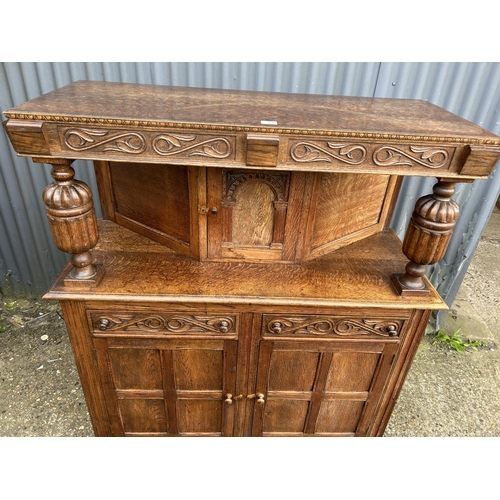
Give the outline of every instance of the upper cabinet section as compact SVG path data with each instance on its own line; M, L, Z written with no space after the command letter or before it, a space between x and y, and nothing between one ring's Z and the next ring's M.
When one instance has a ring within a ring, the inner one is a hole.
M258 92L82 81L64 87L6 111L5 128L17 153L24 156L176 164L180 165L301 171L372 173L458 178L487 178L500 157L500 138L476 125L425 101Z

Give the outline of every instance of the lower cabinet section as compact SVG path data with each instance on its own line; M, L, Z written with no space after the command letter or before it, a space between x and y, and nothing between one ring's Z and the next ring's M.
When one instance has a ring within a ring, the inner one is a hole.
M346 316L339 310L332 314L269 314L265 312L236 311L196 312L163 309L155 312L137 305L125 310L118 306L103 311L75 302L62 304L66 316L73 315L73 321L66 321L76 358L82 361L78 365L96 435L141 436L365 436L382 434L419 340L420 324L429 317L423 311L379 311ZM87 324L86 330L71 325Z

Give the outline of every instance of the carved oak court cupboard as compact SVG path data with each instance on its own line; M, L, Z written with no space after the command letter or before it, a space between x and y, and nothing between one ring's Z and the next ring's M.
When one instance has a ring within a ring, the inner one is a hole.
M73 256L44 298L60 300L96 436L382 436L432 311L447 307L425 276L425 266L442 258L459 214L453 199L454 183L486 178L500 156L500 137L425 101L340 97L155 86L82 81L62 88L6 111L5 128L17 154L51 165L54 182L44 189L43 198L56 247ZM388 226L404 175L437 177L433 192L417 201L403 244ZM97 220L89 186L74 178L73 160L93 160L104 220Z

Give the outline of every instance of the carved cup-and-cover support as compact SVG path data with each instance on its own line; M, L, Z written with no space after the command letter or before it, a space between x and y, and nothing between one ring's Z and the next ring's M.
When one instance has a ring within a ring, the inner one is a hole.
M392 279L394 284L401 295L415 295L424 294L429 292L423 279L426 269L426 265L436 263L444 256L459 215L459 206L451 198L455 191L453 182L447 182L442 180L433 186L433 194L422 197L416 203L403 243L403 252L410 260L406 267L406 272L401 275L394 275Z
M59 249L72 255L71 261L73 268L69 274L70 278L77 280L91 280L95 278L98 272L98 268L93 262L93 258L90 251L98 243L98 231L97 222L91 190L84 182L74 179L75 173L70 160L58 160L51 158L33 158L33 162L50 163L53 167L51 172L54 182L48 185L43 192L43 198L54 242Z

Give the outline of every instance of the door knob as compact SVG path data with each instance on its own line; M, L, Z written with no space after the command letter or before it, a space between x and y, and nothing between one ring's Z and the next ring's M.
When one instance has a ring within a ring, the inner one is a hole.
M256 402L257 404L261 404L261 405L265 403L264 396L264 394L256 394L257 398Z
M232 398L232 394L226 394L225 396L226 398L224 402L229 405L231 405L233 402Z

